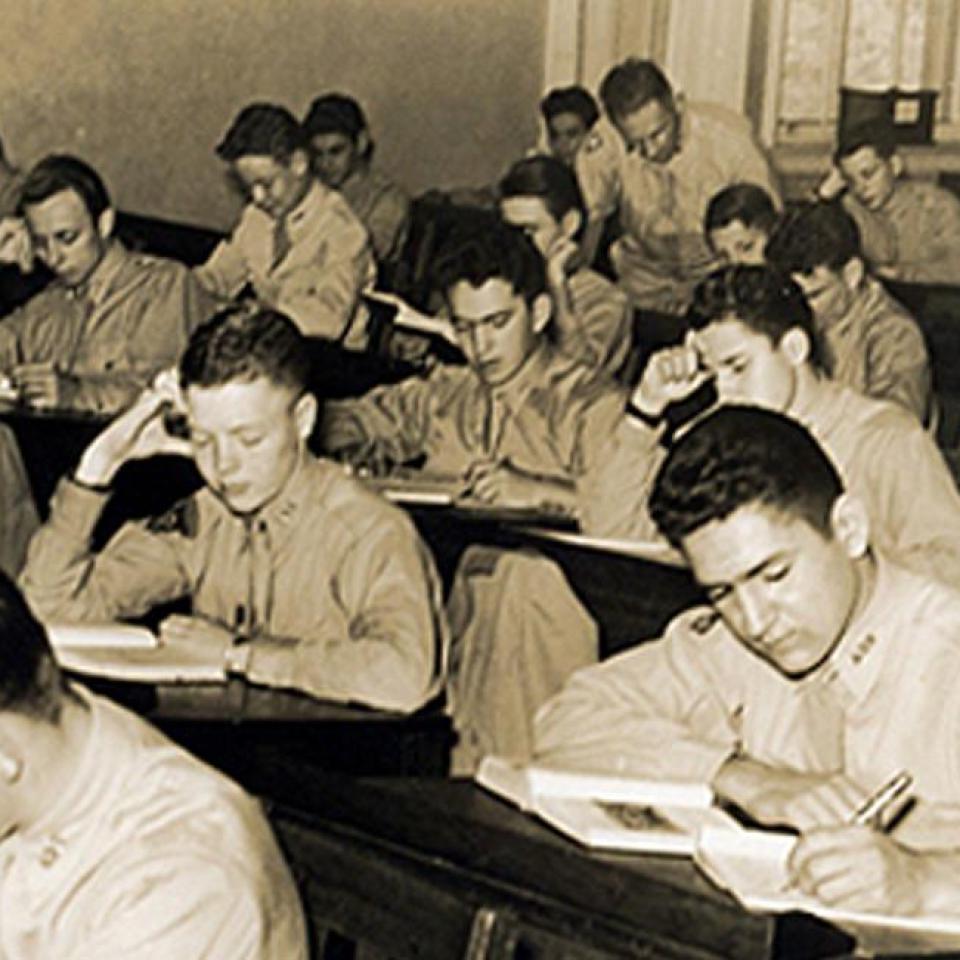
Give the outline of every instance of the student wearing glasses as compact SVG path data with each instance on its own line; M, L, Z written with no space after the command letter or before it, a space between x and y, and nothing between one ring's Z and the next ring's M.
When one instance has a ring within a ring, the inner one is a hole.
M249 284L259 301L292 317L304 334L336 341L353 350L366 346L366 312L359 300L361 289L375 280L374 261L366 231L341 195L323 185L313 174L307 138L296 119L284 107L259 103L247 106L238 115L215 151L248 201L230 238L219 245L206 263L197 269L198 278L210 291L225 300L236 298Z

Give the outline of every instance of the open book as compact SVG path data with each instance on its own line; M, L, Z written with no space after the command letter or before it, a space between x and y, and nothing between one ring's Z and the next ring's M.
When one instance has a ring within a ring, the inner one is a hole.
M519 766L497 757L486 757L474 777L480 785L537 816L558 830L588 846L597 848L692 855L698 831L706 825L736 830L742 829L731 817L712 805L712 791L703 783L654 781L625 777L574 772L534 766Z
M46 628L58 661L62 667L76 673L142 683L223 682L226 678L222 653L207 645L163 643L147 629L120 623L99 624L48 624Z
M900 952L940 950L958 950L960 946L960 917L904 917L831 908L791 886L786 862L797 838L793 835L773 832L742 830L737 833L707 825L700 833L694 856L698 865L717 884L730 892L748 908L773 913L800 911L816 915L836 924L856 937L861 948Z

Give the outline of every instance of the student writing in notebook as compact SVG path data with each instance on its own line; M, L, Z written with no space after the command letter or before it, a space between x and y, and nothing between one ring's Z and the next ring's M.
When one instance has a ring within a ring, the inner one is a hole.
M960 707L952 693L960 679L960 591L906 570L873 547L868 513L811 435L798 423L770 410L729 405L704 417L677 441L659 472L649 508L664 536L684 554L710 603L677 616L661 638L575 674L564 690L541 710L536 723L536 759L555 765L709 783L719 798L737 804L763 823L790 825L804 832L841 826L869 793L902 768L913 774L917 803L890 835L905 851L952 850L960 839Z
M337 465L313 458L306 446L317 412L317 400L307 389L309 362L302 336L288 317L254 307L225 310L195 332L179 364L179 382L189 439L172 436L163 425L171 394L151 389L88 446L72 476L62 480L52 501L50 518L33 539L22 579L29 601L40 617L62 621L100 621L144 614L154 605L184 596L192 599L192 614L168 617L160 626L161 641L207 647L229 672L263 685L298 689L317 697L407 711L418 707L438 692L445 663L444 633L432 563L407 516L358 484ZM143 523L127 523L99 552L91 549L91 534L110 496L110 483L126 461L167 453L193 457L206 486L165 515Z

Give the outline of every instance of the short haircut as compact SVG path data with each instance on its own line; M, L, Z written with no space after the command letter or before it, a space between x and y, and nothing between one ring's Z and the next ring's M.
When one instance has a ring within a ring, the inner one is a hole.
M27 206L40 203L65 190L72 190L79 195L94 222L112 205L109 195L100 175L87 163L74 156L54 153L43 158L28 172L20 190L18 212L22 213Z
M549 123L554 117L560 114L569 113L579 116L588 130L593 127L599 118L599 109L594 98L584 87L577 85L551 89L540 103L540 111L545 122Z
M504 223L498 214L485 211L483 215L476 214L454 228L441 248L434 263L432 274L435 287L445 296L459 282L464 281L477 288L492 279L503 279L529 304L538 296L546 291L545 263L539 251L523 230Z
M838 162L865 147L872 147L880 158L888 159L895 153L897 147L893 123L889 119L873 118L850 126L840 131L834 155L834 161Z
M823 266L838 272L852 259L861 255L860 234L856 224L838 201L822 202L807 201L788 206L765 248L765 257L786 274L810 274L818 267Z
M228 163L247 156L265 156L286 164L296 150L307 150L306 136L293 114L282 106L266 103L254 103L243 108L234 120L216 149L216 155Z
M824 450L800 423L780 413L758 407L731 405L720 407L704 417L680 437L669 452L656 477L649 505L650 513L663 536L678 549L685 537L714 521L723 521L742 507L761 506L794 520L803 520L828 539L833 537L830 519L834 503L844 490L840 476Z
M194 331L180 360L179 375L181 387L213 387L235 382L251 382L263 376L276 386L287 387L299 395L308 389L311 371L311 362L306 340L292 320L280 312L253 304L240 304L220 311Z
M535 197L541 199L552 216L559 222L570 210L578 211L585 219L586 209L582 193L575 173L570 167L554 157L544 156L535 156L520 160L511 167L500 183L499 192L502 199L517 197Z
M56 662L46 632L31 611L20 591L9 577L0 572L0 711L9 711L54 724L59 720L61 707L67 688Z
M788 276L766 265L734 264L717 269L697 285L686 319L692 329L699 330L719 321L736 320L777 345L789 330L798 328L806 334L810 344L809 362L817 369L822 369L821 347L812 311L800 287Z
M710 200L705 214L704 229L707 234L716 229L720 229L738 221L747 227L755 227L769 236L776 226L778 215L772 198L768 192L761 187L752 183L743 182L733 184L718 191Z
M649 102L656 101L666 106L673 106L673 92L670 84L658 66L650 60L631 57L611 69L604 78L600 87L600 97L609 116L614 119L628 115L643 107Z

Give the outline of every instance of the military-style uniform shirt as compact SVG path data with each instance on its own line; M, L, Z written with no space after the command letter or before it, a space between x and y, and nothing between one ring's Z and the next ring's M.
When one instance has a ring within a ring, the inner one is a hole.
M929 181L901 179L896 181L892 194L880 210L869 210L848 192L844 197L844 206L857 223L860 230L864 259L874 268L882 268L885 274L897 280L917 283L960 284L960 199L951 191Z
M399 465L424 455L424 471L445 475L461 475L470 464L482 459L500 459L527 473L573 481L589 467L615 422L622 416L624 394L589 368L541 343L531 354L521 369L506 383L491 390L469 366L438 366L425 378L412 378L399 384L377 388L360 399L327 403L323 428L324 447L330 451L354 449Z
M894 401L913 412L922 424L929 421L932 404L932 383L929 360L922 332L907 310L889 295L876 279L865 277L850 308L844 316L824 326L819 317L815 319L824 349L826 366L834 379L872 397Z
M365 165L352 173L338 189L368 232L377 263L393 263L399 258L406 235L410 213L410 198L404 190L378 170Z
M805 681L790 680L743 645L707 606L681 613L668 627L663 637L576 673L561 693L543 707L536 719L536 758L546 763L660 778L711 781L722 763L736 751L761 763L813 772L842 771L869 791L903 768L914 776L917 797L932 803L960 805L960 700L954 695L960 680L960 592L879 559L874 589L863 611L850 623L827 663Z
M703 223L708 202L720 190L737 182L753 182L777 198L770 167L745 118L716 105L688 104L682 107L679 149L667 163L650 162L610 140L620 136L607 121L598 122L576 159L576 169L591 219L602 219L618 208L624 236L611 247L611 257L621 285L638 308L679 313L688 305L694 286L717 264L704 238Z
M35 612L48 621L101 621L140 615L159 603L190 595L195 615L206 617L251 638L247 679L270 686L297 688L317 697L400 710L416 709L438 691L445 663L445 636L432 562L406 515L347 476L339 466L307 456L278 496L257 513L246 517L234 514L206 488L157 521L127 524L97 555L90 552L90 537L108 496L63 479L52 501L50 518L32 540L21 583Z
M572 324L560 325L554 317L558 345L565 353L610 376L616 375L623 366L632 345L632 309L625 294L607 279L595 271L584 268L576 271L568 277L567 284L573 313Z
M71 783L38 822L0 842L0 956L7 960L80 960L84 958L140 960L303 960L307 956L305 928L297 892L259 804L226 778L177 747L137 717L109 701L73 687L90 711L90 732Z
M83 288L71 288L56 280L0 323L0 370L7 371L18 364L52 362L57 369L78 379L70 404L72 408L112 413L128 405L159 371L176 363L193 330L213 312L214 304L187 267L175 261L131 252L114 240Z
M960 588L960 495L938 448L913 417L896 405L867 398L842 385L820 378L812 380L799 379L793 402L785 413L801 422L819 442L837 466L846 488L865 504L870 521L872 542L907 566ZM583 483L582 528L598 536L642 540L658 539L659 535L646 507L655 477L665 456L657 433L627 418L619 427L597 469Z
M246 206L230 238L220 243L206 263L196 269L199 279L214 294L225 299L234 298L247 283L251 284L261 302L290 316L304 334L342 342L348 347L360 349L366 344L366 312L359 299L362 289L375 280L375 269L366 231L342 196L314 181L299 205L285 219L286 242L278 242L277 220L251 203Z

